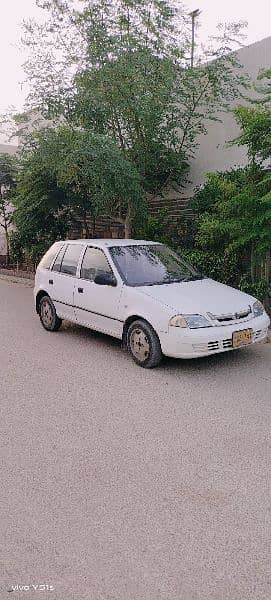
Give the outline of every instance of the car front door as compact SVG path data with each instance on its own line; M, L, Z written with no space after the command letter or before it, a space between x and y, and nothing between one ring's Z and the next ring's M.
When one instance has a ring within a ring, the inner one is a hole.
M99 285L94 282L96 275L113 274L112 269L104 252L101 248L87 246L82 261L80 273L80 278L78 278L74 293L74 298L76 321L83 325L114 336L120 338L122 337L123 323L122 315L120 313L120 301L123 285L118 277L116 286L104 285Z
M55 305L57 314L60 318L74 321L76 320L74 306L74 292L77 280L76 276L79 259L83 249L83 246L79 244L70 244L68 243L62 248L57 256L50 272L48 272L49 278L50 295Z

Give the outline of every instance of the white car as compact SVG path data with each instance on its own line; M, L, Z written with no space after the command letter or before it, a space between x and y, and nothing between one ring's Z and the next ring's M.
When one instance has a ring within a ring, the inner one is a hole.
M163 355L179 358L192 358L226 351L262 341L267 335L270 320L261 303L251 296L201 275L165 245L149 241L92 239L56 242L43 257L37 268L34 293L36 310L45 329L51 331L59 330L63 318L123 340L136 363L143 367L150 368L159 365Z

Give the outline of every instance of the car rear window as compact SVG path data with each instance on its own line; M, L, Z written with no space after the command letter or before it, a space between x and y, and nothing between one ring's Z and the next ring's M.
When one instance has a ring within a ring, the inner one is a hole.
M61 272L66 274L75 276L76 274L78 264L79 260L82 250L83 246L78 244L69 244L64 255L61 266Z
M39 267L46 269L50 269L50 267L52 263L63 244L63 242L55 242L49 249L46 253L41 260L39 264Z
M65 244L59 251L56 257L52 267L52 271L60 272L63 258L66 248Z

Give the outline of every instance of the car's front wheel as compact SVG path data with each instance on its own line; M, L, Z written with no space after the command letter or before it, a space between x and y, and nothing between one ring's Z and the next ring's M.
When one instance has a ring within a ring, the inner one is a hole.
M127 343L128 349L135 362L142 367L147 368L153 368L159 365L162 359L162 353L159 339L156 333L149 323L143 320L135 320L130 326L127 333Z
M42 296L39 306L39 310L40 320L44 328L48 331L56 331L60 328L62 321L57 315L56 312L55 307L52 301L49 296Z

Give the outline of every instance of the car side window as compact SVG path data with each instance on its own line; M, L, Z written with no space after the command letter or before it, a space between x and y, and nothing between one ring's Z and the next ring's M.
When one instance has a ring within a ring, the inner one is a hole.
M66 251L62 260L61 269L60 267L60 272L63 273L74 276L76 275L77 268L82 249L83 246L78 244L68 244Z
M65 244L59 251L52 268L53 271L60 272L61 268L61 266L64 254L65 254L66 246Z
M87 280L94 281L96 275L104 274L105 273L109 274L113 274L112 270L104 253L101 249L96 248L92 247L87 247L83 258L80 277Z

